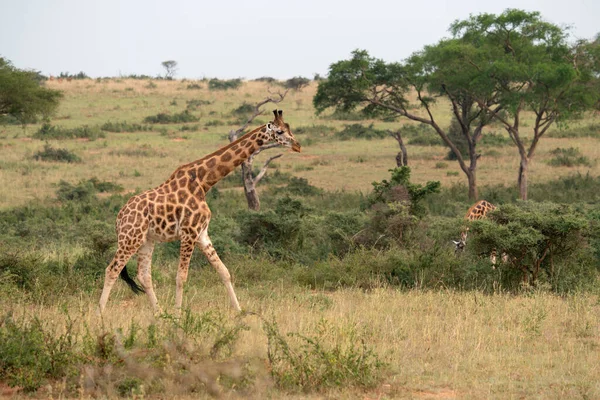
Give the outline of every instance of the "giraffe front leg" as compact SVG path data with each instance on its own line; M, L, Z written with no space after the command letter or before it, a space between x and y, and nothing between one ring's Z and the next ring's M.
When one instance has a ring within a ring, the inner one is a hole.
M213 246L206 229L201 233L198 244L210 263L216 270L225 286L232 306L237 311L241 311L241 309L232 285L230 273L221 260Z
M176 292L175 305L176 309L175 313L178 318L181 314L181 310L183 297L183 290L184 284L187 280L190 261L194 248L194 240L190 239L183 239L182 237L180 248L180 260L176 280Z
M160 314L161 311L153 288L151 273L151 268L152 256L155 244L152 240L147 240L140 248L138 252L138 267L137 276L139 281L147 294L154 312L156 314Z

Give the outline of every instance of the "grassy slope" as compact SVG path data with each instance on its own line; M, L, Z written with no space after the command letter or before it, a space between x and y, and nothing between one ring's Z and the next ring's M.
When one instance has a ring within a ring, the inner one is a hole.
M156 88L148 88L148 81L126 80L101 81L84 80L67 82L52 81L47 85L65 91L65 99L52 123L69 128L85 125L95 125L110 121L126 121L130 123L141 123L144 117L162 112L182 112L186 107L186 100L196 99L209 100L212 104L199 107L194 113L201 118L199 122L186 125L199 125L198 132L180 132L181 123L165 126L167 136L158 132L108 133L107 138L91 142L72 140L50 143L57 147L66 147L79 155L84 162L75 166L71 165L33 161L30 156L43 147L43 142L28 137L38 129L37 125L28 126L25 132L18 126L0 126L0 185L12 189L0 192L0 208L24 204L28 199L45 197L54 193L54 185L61 179L73 182L95 176L102 180L116 180L128 190L143 189L159 184L180 164L196 159L227 143L226 133L237 126L230 112L245 102L255 103L268 95L269 84L257 82L246 82L240 89L233 91L208 91L206 82L198 82L202 89L188 90L189 81L156 81ZM322 140L313 145L304 145L302 154L288 153L277 162L280 169L308 179L312 184L331 190L370 190L372 181L387 178L387 169L394 167L397 145L392 138L380 140L360 140L346 141ZM600 175L600 165L595 163L590 167L548 167L549 152L557 147L576 147L591 160L600 159L600 147L596 138L563 139L545 138L540 143L531 170L531 182L545 181L577 171ZM445 184L466 181L456 162L446 162L448 167L434 168L443 159L448 150L441 146L409 146L409 157L414 182L438 180ZM495 147L496 155L486 158L487 149L483 148L478 171L479 185L495 183L515 184L518 164L518 154L513 146ZM285 110L285 117L293 128L322 124L337 128L354 122L332 120L315 116L311 101L317 86L313 84L299 92L290 92L283 103L276 106ZM149 157L127 157L119 155L119 151L140 149L143 145L156 151ZM436 111L442 126L450 122L446 104L440 103ZM373 121L378 128L393 129L406 122L402 121L389 123ZM223 121L224 126L204 126L208 121ZM448 176L451 171L459 172L459 176ZM522 126L532 125L526 117ZM257 121L266 122L268 114ZM596 122L591 116L585 123ZM500 134L500 128L491 128Z

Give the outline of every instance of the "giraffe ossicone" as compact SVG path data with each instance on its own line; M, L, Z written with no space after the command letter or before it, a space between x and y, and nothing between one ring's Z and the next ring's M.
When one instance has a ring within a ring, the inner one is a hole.
M208 229L211 213L206 202L206 194L214 184L231 172L264 144L271 142L290 148L296 152L301 152L301 147L291 131L289 124L285 123L282 116L282 110L273 110L274 120L258 127L218 150L200 159L181 166L175 170L167 180L159 186L132 197L120 211L117 216L116 227L118 246L115 256L106 269L104 285L99 304L100 313L103 313L112 288L118 276L121 276L134 292L145 292L155 312L159 311L157 299L152 285L151 272L152 253L157 242L181 241L179 266L177 271L175 304L177 314L181 310L184 284L187 279L190 260L194 248L198 246L218 273L226 288L232 307L238 311L241 311L231 280L230 273L219 257L208 235ZM138 258L137 276L140 286L128 275L125 266L129 259L137 252Z

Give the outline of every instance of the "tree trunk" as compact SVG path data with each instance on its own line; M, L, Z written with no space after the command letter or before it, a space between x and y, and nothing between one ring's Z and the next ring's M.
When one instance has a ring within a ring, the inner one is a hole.
M471 170L469 174L467 174L468 182L468 195L470 200L475 202L478 198L478 191L476 179L476 172L475 170Z
M258 194L255 187L255 183L254 178L252 174L252 165L247 164L245 161L242 165L242 177L245 195L247 200L248 208L254 211L260 211L260 202Z
M521 157L521 160L519 168L518 184L519 188L520 196L521 200L527 200L528 190L528 184L527 180L528 174L528 162L529 160L525 157Z

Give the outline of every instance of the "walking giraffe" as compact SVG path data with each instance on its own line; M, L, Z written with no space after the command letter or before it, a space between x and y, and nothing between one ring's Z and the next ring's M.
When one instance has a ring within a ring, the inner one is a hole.
M181 241L179 266L177 271L175 304L177 315L181 311L184 284L187 279L190 260L195 245L201 249L210 263L217 271L226 288L232 307L238 311L241 311L231 280L230 273L219 257L211 242L207 231L211 216L205 197L210 188L232 171L264 144L270 142L278 143L297 152L301 152L301 147L290 130L289 124L284 122L281 110L274 110L274 120L253 130L218 150L198 160L181 166L161 185L132 197L120 211L117 216L116 225L118 240L118 248L114 257L106 269L104 285L99 304L100 313L103 313L112 288L119 274L135 293L146 292L154 311L159 312L158 303L153 288L151 276L151 263L153 250L156 242ZM128 275L125 266L129 258L138 253L138 266L137 275L141 287Z
M496 206L485 200L480 200L470 207L465 216L464 219L468 222L485 218L488 212L495 210ZM459 253L464 250L466 244L467 236L469 229L468 224L461 233L460 241L452 241L455 245L455 253ZM497 250L493 249L490 258L492 264L495 269L496 261L496 251Z

